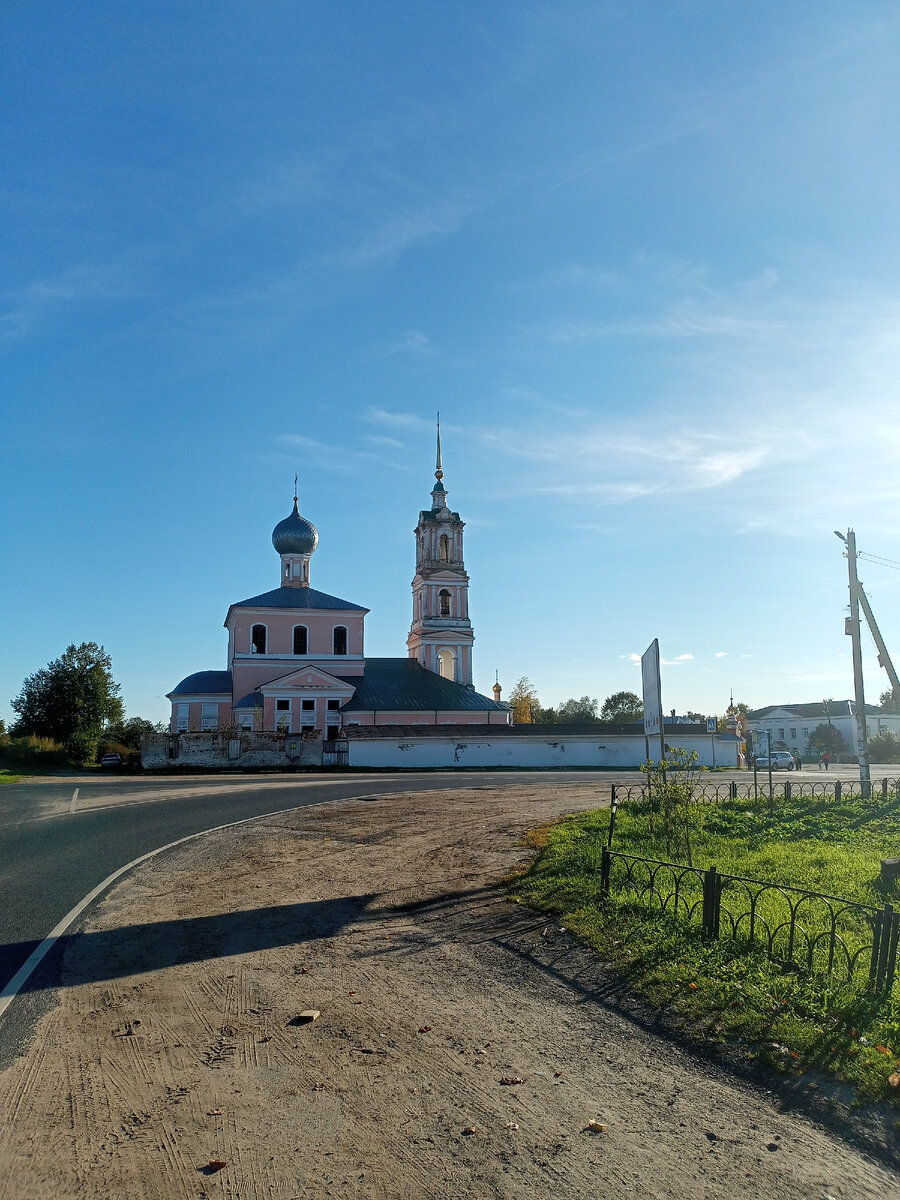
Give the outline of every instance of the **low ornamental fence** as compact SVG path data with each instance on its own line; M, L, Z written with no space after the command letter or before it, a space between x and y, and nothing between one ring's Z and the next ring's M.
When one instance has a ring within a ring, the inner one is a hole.
M601 896L605 900L614 892L628 892L640 903L701 926L704 935L716 939L724 936L763 948L768 958L782 966L825 975L881 993L890 992L894 984L900 938L900 916L888 902L880 909L832 896L750 878L720 874L715 867L704 869L626 854L603 847L600 872Z
M841 800L841 796L860 795L859 781L837 779L828 781L815 779L808 781L792 778L773 781L773 798L788 801L799 797ZM693 795L694 802L712 804L741 799L755 799L765 785L765 796L768 797L767 772L760 772L759 782L755 784L752 775L748 781L712 782L698 784ZM648 793L646 783L612 784L612 798L620 803L645 799ZM900 777L872 780L870 786L871 799L886 801L900 794Z

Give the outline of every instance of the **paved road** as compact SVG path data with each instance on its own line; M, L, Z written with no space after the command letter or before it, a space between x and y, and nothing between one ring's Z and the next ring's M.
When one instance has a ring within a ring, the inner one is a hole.
M458 787L512 785L539 779L549 781L547 772L431 772L419 774L230 776L226 777L147 777L72 775L3 786L0 798L0 988L6 984L45 936L87 893L123 865L164 844L212 827L289 808L376 793ZM19 1044L36 1012L10 1018L25 1002L19 997L5 1016L0 1034L7 1041L14 1024L13 1040ZM553 782L596 780L607 797L610 773L577 772L553 774Z

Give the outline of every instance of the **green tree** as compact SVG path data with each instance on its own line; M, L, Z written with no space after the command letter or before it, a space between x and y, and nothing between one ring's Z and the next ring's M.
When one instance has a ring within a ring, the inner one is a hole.
M536 690L530 680L526 677L521 677L515 684L509 695L508 702L512 707L514 715L514 723L518 724L527 723L532 723L539 718L541 710Z
M571 698L561 703L556 709L555 718L557 722L588 722L597 720L598 701L586 695L579 699Z
M869 760L873 763L895 763L900 762L900 739L892 730L883 729L868 740Z
M632 723L643 720L644 713L642 701L633 691L620 691L606 698L600 710L600 720L618 723Z
M108 724L102 731L102 740L122 745L134 751L140 750L142 736L146 733L165 732L167 727L161 722L152 722L138 716L121 720Z
M104 725L121 722L124 710L119 694L120 689L112 677L110 656L95 641L76 646L71 644L60 658L25 679L20 694L10 703L19 716L12 732L17 736L32 735L51 738L62 743L72 762L80 766L93 760Z
M831 723L821 723L809 734L809 747L820 752L827 751L832 756L847 752L848 748L844 739L839 730Z
M900 695L897 695L892 689L881 693L879 700L880 707L885 710L891 712L900 712Z

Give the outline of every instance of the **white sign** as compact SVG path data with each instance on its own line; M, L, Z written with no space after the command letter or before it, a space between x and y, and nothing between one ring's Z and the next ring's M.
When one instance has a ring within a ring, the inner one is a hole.
M644 719L644 732L647 737L656 736L662 738L663 724L661 697L660 662L658 639L654 640L642 656L641 661Z

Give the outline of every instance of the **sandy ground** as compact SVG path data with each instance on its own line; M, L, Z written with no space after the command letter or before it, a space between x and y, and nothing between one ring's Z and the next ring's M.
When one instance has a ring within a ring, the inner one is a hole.
M42 1020L28 1053L0 1076L0 1198L8 1200L114 1197L143 1198L455 1197L747 1197L855 1200L900 1195L897 1175L815 1124L783 1110L776 1097L682 1051L621 1010L603 966L537 914L505 900L496 882L527 856L519 841L523 830L593 802L589 786L545 787L404 795L326 805L204 837L140 868L100 904L66 950L59 1005ZM320 1010L315 1022L293 1023L302 1010Z

